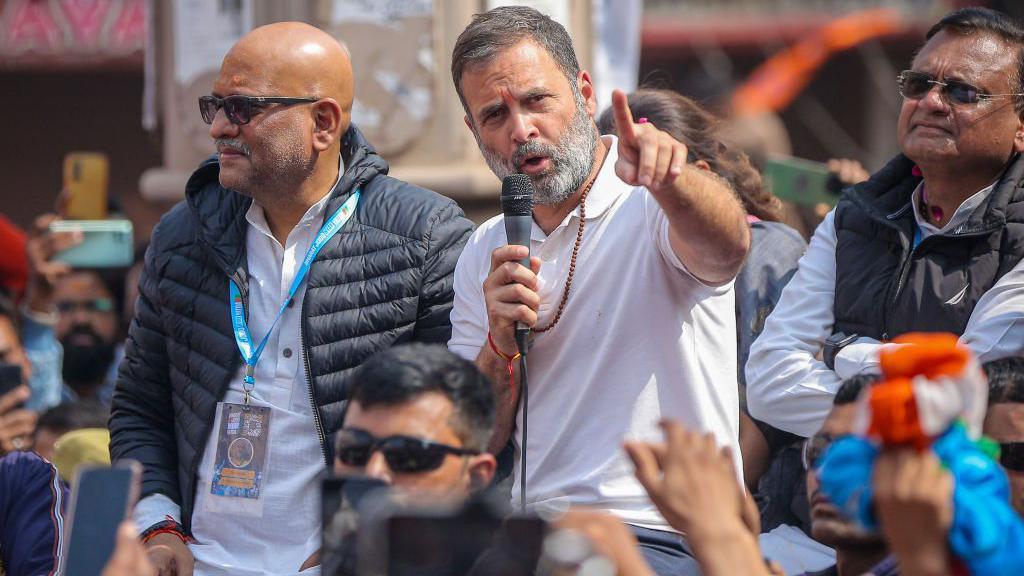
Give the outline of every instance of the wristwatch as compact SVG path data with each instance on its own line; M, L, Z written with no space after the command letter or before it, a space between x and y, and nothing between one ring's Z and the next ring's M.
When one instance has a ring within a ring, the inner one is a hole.
M835 370L835 359L838 353L845 347L859 338L859 334L852 334L848 335L843 332L836 332L827 338L824 344L823 353L823 361L830 370Z

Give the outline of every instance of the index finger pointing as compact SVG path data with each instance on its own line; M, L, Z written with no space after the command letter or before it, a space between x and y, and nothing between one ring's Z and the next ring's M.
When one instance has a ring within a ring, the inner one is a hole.
M636 137L635 124L630 110L628 104L628 100L624 92L620 90L613 90L612 97L612 102L613 116L616 127L616 132L619 138L629 143L635 142Z

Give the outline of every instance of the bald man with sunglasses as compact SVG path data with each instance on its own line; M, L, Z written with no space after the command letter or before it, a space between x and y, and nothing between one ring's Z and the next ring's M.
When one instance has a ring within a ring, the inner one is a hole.
M983 362L1024 353L1024 158L1024 98L1021 72L1024 68L1024 28L1006 15L982 8L964 8L948 14L927 33L927 40L896 84L903 101L896 127L901 153L867 181L850 188L816 231L798 269L753 345L746 368L748 404L752 416L779 428L806 437L818 431L842 381L860 373L878 373L878 351L902 333L917 331L956 332Z
M253 30L228 51L209 95L199 98L199 112L208 125L218 153L200 165L187 184L186 200L170 211L155 229L139 283L139 296L114 397L110 424L112 457L140 461L145 467L141 499L133 516L159 574L310 574L320 543L318 477L333 461L330 439L341 426L353 371L374 353L402 342L445 343L451 334L452 273L472 226L452 200L387 176L388 166L350 121L354 90L348 52L328 34L302 23L276 23Z

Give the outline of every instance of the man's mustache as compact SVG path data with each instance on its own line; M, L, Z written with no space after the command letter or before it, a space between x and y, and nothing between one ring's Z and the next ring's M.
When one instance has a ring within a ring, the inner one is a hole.
M229 149L240 152L247 157L251 157L251 150L247 144L237 139L230 139L220 138L215 140L216 148L219 154L225 149Z

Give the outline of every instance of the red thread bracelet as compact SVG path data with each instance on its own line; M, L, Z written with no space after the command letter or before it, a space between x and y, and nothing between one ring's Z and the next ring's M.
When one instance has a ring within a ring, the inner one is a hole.
M515 355L510 355L506 354L499 349L493 340L490 330L488 333L488 342L493 352L501 358L506 361L507 370L509 375L509 387L514 389L514 361L520 357L521 353L517 351Z
M172 527L168 527L155 530L146 535L143 540L143 544L147 543L157 535L167 533L172 534L179 538L183 543L188 544L188 538L177 529Z
M183 543L188 544L191 540L184 532L182 526L172 517L168 515L164 520L155 524L141 534L141 539L143 544L147 543L154 537L159 534L166 533L171 533L178 537Z

